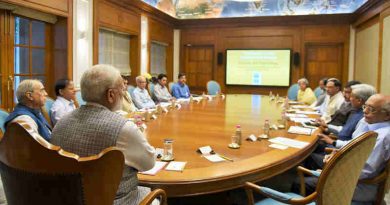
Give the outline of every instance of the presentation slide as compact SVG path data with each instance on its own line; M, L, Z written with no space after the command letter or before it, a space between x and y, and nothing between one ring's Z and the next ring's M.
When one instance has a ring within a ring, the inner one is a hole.
M291 50L226 50L226 85L245 85L268 86L289 86L290 74L290 70Z

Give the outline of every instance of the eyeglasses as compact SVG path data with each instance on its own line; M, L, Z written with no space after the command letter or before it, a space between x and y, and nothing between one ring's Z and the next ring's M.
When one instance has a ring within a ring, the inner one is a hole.
M362 109L364 110L367 109L369 113L373 113L381 111L383 109L378 109L373 107L369 105L362 105Z

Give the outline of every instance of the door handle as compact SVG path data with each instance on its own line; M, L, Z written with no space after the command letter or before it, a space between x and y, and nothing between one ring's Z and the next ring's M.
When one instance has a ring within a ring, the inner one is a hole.
M9 76L7 82L7 90L9 91L13 90L13 77L11 76Z

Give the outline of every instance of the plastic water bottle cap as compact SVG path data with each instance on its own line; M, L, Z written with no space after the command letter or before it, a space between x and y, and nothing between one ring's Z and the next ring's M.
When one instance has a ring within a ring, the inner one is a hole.
M236 125L236 128L240 128L241 126L240 125Z

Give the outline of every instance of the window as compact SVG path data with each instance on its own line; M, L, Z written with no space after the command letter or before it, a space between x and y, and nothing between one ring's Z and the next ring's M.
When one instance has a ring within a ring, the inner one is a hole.
M130 35L123 34L103 29L99 29L99 64L108 64L113 66L117 68L123 74L131 74L130 61Z
M15 16L14 27L15 25L14 36L14 89L16 89L22 80L27 79L37 79L42 81L42 83L45 83L48 65L47 64L48 60L46 59L48 58L46 54L49 53L47 43L47 37L46 33L47 26L45 22L39 21L17 16Z
M151 67L151 73L153 76L157 76L157 75L162 73L166 74L166 53L167 45L162 43L154 42L152 42L151 45L151 50L150 54L151 58L150 69Z

